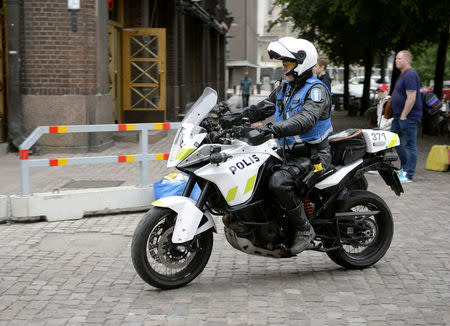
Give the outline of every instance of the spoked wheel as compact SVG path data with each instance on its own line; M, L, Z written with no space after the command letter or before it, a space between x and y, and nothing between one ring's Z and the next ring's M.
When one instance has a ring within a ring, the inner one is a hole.
M202 271L206 265L211 254L213 242L212 229L197 235L194 239L188 243L178 244L173 244L171 240L176 220L177 214L169 209L154 207L142 218L135 231L132 242L131 249L132 260L136 271L144 281L153 286L163 289L177 288L185 285L197 277Z
M374 264L384 256L388 249L392 240L394 227L391 213L389 208L385 202L378 196L370 192L362 190L352 190L350 194L344 210L346 212L362 212L361 216L356 218L354 222L339 222L339 230L341 237L341 243L342 247L338 250L326 253L338 265L351 269L362 269L370 266ZM366 214L369 212L378 212L373 214Z

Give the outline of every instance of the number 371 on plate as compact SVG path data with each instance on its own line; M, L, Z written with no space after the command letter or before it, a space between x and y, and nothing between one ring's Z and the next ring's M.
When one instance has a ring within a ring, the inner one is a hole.
M381 132L371 132L371 134L370 134L373 141L382 141L382 140L386 141L386 137L385 133Z

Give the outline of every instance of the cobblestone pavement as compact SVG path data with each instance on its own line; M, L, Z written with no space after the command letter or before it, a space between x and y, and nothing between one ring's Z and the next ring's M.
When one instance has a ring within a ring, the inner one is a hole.
M377 175L367 175L371 190L381 196L391 208L395 222L395 233L391 247L384 258L372 267L364 270L345 270L336 265L323 253L305 252L295 258L279 260L246 255L231 248L225 240L220 219L211 258L202 274L185 288L168 291L160 291L144 283L135 273L130 258L131 237L142 213L126 214L87 218L75 221L8 224L0 224L0 325L282 325L450 325L449 256L449 210L450 174L424 170L426 155L432 144L446 142L441 139L420 137L418 171L413 183L404 185L405 194L397 198ZM84 178L119 179L128 177L127 182L137 182L139 175L137 167L105 167L95 173L86 168L78 174L62 171L64 167L52 168L32 176L33 186L47 188L52 181L59 187L62 177L70 179ZM347 118L341 113L336 111L336 122L341 126L359 124L360 120ZM156 180L165 170L163 164L151 170ZM0 166L13 169L5 164L13 153L0 158ZM1 183L0 194L6 189L15 190L15 180L11 179L11 189ZM153 146L162 148L168 145L166 140Z

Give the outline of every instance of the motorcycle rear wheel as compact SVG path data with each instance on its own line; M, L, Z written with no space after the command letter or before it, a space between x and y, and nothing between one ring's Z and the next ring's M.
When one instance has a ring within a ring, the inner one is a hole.
M338 250L326 253L330 259L342 267L350 269L364 269L378 262L385 254L389 248L393 236L394 226L391 212L385 201L375 194L364 190L351 190L349 196L344 208L343 212L362 211L378 211L380 212L367 219L367 229L371 231L371 236L365 241L354 242L345 244L341 241L342 247Z
M131 248L131 255L133 264L135 269L138 274L144 281L153 286L162 289L172 289L184 286L196 278L202 272L208 261L212 251L213 241L212 229L204 232L198 235L184 247L190 249L185 251L177 249L177 244L173 244L171 240L176 220L177 213L167 208L153 207L150 211L146 213L138 225L134 233Z

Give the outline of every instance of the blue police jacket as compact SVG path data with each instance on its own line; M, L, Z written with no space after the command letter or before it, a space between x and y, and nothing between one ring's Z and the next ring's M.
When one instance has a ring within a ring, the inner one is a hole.
M295 136L289 136L278 139L280 145L283 145L285 138L287 145L292 145L296 143L305 143L316 144L321 142L327 138L333 131L331 120L331 93L326 85L314 76L306 81L305 85L289 98L286 98L286 94L288 94L290 86L288 82L284 81L287 85L284 92L280 91L277 95L275 118L275 122L290 118L294 115L300 113L304 104L305 99L308 92L314 85L320 84L324 85L330 96L330 111L327 119L323 120L318 120L314 127L306 133ZM280 106L280 102L284 103L284 111Z

